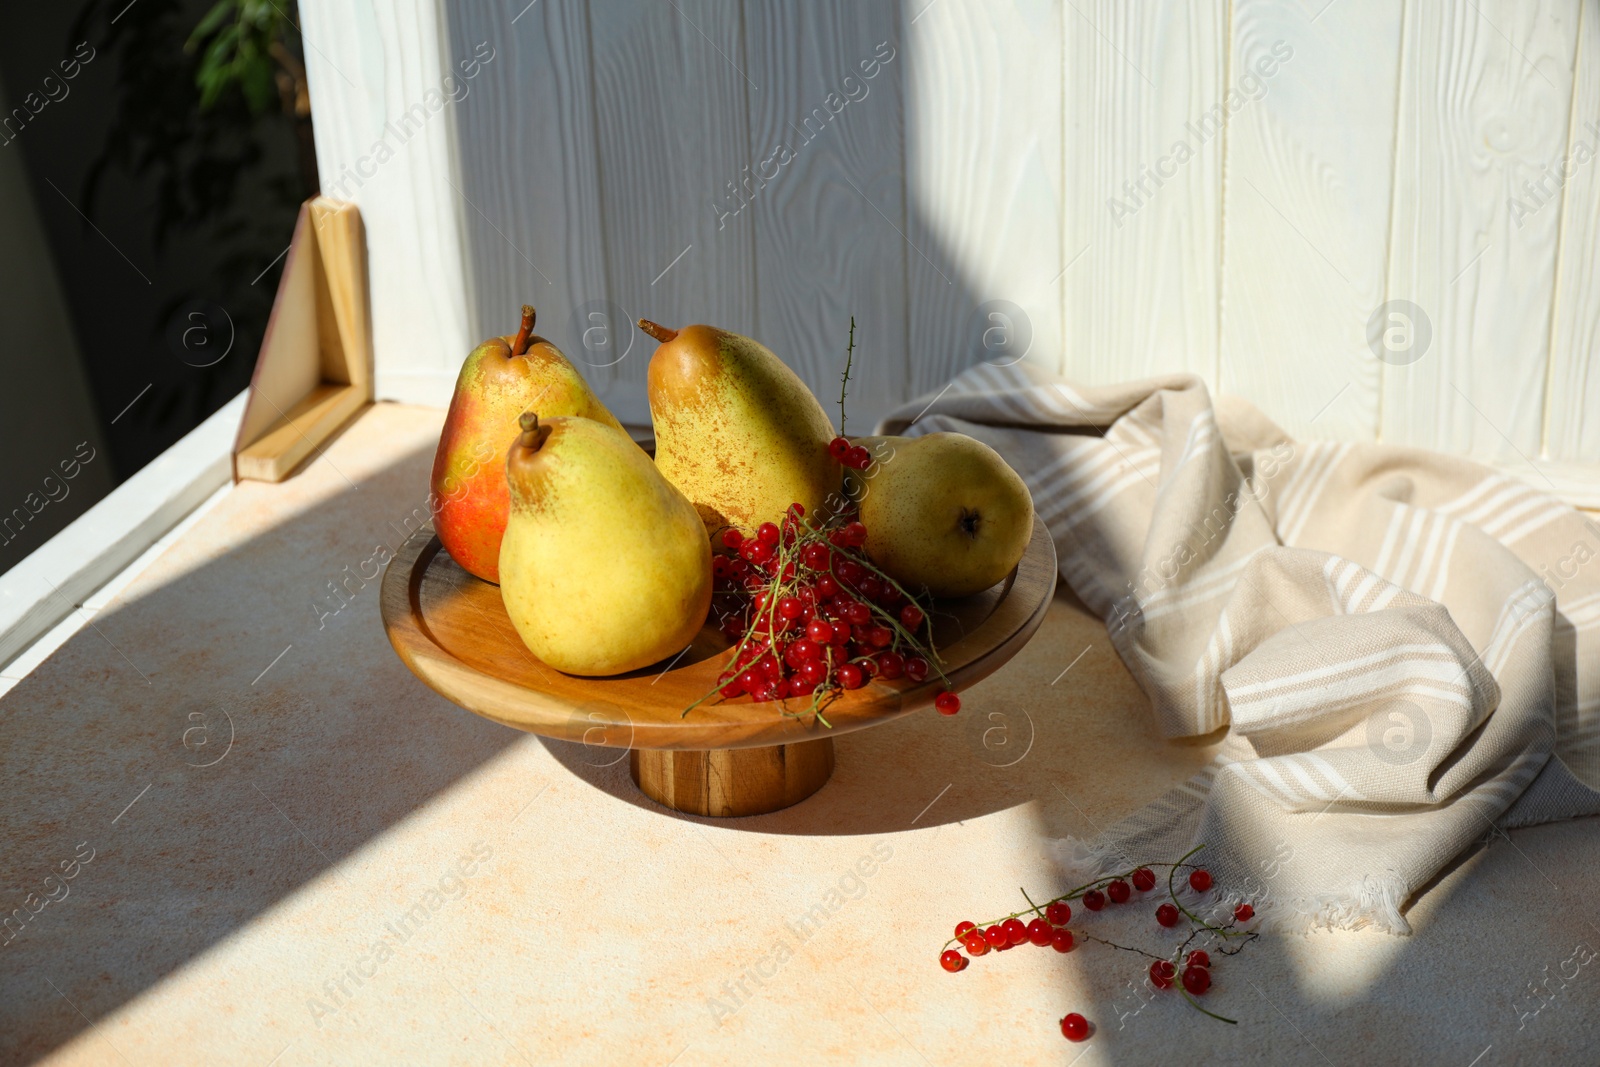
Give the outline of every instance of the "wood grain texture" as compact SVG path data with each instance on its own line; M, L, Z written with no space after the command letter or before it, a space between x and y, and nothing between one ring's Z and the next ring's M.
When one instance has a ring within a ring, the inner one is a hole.
M457 164L454 109L443 88L453 65L436 0L400 0L386 4L307 3L301 8L308 82L317 113L315 135L322 192L359 205L365 224L371 283L372 343L378 357L376 386L378 396L444 405L471 342L467 298L469 289L461 209L450 184Z
M1067 9L1047 2L989 3L976 0L910 3L905 34L907 233L915 248L907 258L909 334L913 394L936 390L957 373L982 360L1009 364L1025 357L1053 371L1061 368L1064 339L1062 319L1063 218L1062 18ZM1020 319L1001 302L1021 308Z
M1526 210L1552 211L1554 204L1537 205L1563 171L1568 175L1562 191L1560 247L1552 328L1549 382L1546 399L1544 454L1556 460L1587 461L1597 465L1591 482L1600 495L1600 7L1588 2L1580 10L1572 116L1564 164L1559 160L1536 197L1523 190Z
M1409 365L1385 364L1382 389L1381 439L1491 458L1535 457L1540 447L1560 209L1556 203L1514 222L1508 196L1563 153L1568 139L1578 0L1485 0L1469 4L1406 4L1388 298L1410 300L1432 321L1432 348Z
M451 39L466 56L485 41L496 53L471 83L471 93L456 107L460 161L456 189L446 189L462 210L469 255L474 340L515 331L518 307L526 301L539 309L537 332L555 343L579 367L600 399L623 421L649 421L642 392L619 366L599 367L579 354L602 350L633 335L619 323L586 319L591 311L605 315L608 295L601 182L597 148L590 48L590 17L587 4L545 1L526 7L482 0L448 4ZM592 326L599 327L585 349L583 333ZM464 348L453 357L457 370L468 351Z
M832 737L761 748L700 751L678 751L658 749L635 749L630 752L630 775L642 791L668 808L702 816L733 817L763 814L794 805L819 790L832 774L835 760Z
M832 728L784 712L783 704L712 699L683 716L684 709L716 686L729 642L711 625L703 629L691 647L671 664L607 678L572 678L538 662L519 639L505 612L498 587L471 577L449 558L430 529L414 532L387 566L382 583L381 613L393 647L412 672L446 698L488 719L542 735L604 747L694 750L761 747L831 737L868 727L931 705L942 684L936 676L921 684L875 681L830 703L825 714ZM1011 577L976 597L938 602L931 616L945 674L959 690L995 671L1022 647L1042 621L1056 583L1055 552L1044 524L1036 519L1031 544Z
M862 432L909 392L905 313L906 261L904 179L902 78L904 59L897 3L821 0L802 5L773 0L752 0L744 8L746 68L755 84L748 87L752 154L772 179L757 188L742 211L728 220L724 240L754 229L759 338L800 374L837 422L837 401L851 314L857 321L853 382L847 408L851 432ZM869 79L860 65L865 61L877 73Z
M1064 374L1097 385L1176 371L1196 372L1216 388L1220 269L1222 260L1221 189L1224 135L1201 136L1187 127L1224 99L1229 5L1225 0L1075 0L1063 14L1066 108L1064 316L1067 341ZM1183 164L1167 163L1168 178L1155 173L1179 142L1187 142L1195 154Z
M714 0L675 0L674 4L640 5L629 0L596 0L590 5L596 117L610 298L623 313L623 330L610 351L568 350L581 367L618 360L614 375L642 396L648 362L657 344L631 325L642 316L676 328L702 322L748 335L757 332L753 227L724 221L718 206L733 199L724 189L754 165L749 140L740 9Z
M1227 144L1220 384L1222 391L1245 396L1297 438L1376 439L1382 366L1367 343L1367 320L1385 298L1401 15L1393 0L1343 0L1326 8L1313 25L1304 10L1268 0L1237 0L1234 11L1229 106Z

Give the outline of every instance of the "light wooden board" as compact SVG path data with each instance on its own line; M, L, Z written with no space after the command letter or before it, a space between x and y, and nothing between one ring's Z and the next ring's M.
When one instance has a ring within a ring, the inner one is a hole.
M1573 112L1566 155L1570 174L1562 191L1560 253L1556 285L1544 439L1545 453L1555 459L1600 463L1600 157L1600 17L1600 7L1591 2L1581 7ZM1532 196L1524 196L1525 203L1544 212L1556 209L1553 203L1538 209ZM1600 493L1600 477L1596 477L1596 491Z
M976 0L910 3L902 55L906 80L907 232L916 249L907 258L912 392L936 390L954 374L982 360L1007 364L1023 358L1054 371L1062 365L1063 206L1062 19L1076 17L1066 8L1047 2L992 3Z
M460 105L448 101L444 79L471 50L449 55L436 0L398 0L383 4L310 3L301 8L307 75L316 111L315 133L322 193L358 204L366 227L372 284L372 334L380 395L426 403L447 404L458 367L474 340L469 324L462 205L450 187L456 165L455 123ZM482 74L470 84L481 93Z
M1375 439L1382 365L1367 343L1367 320L1385 297L1401 10L1392 0L1342 0L1318 13L1271 0L1237 0L1234 13L1229 106L1240 105L1228 120L1220 382L1222 391L1245 396L1297 438ZM1271 366L1289 373L1262 373Z
M801 5L774 0L754 0L745 6L745 67L756 84L749 89L752 152L761 159L788 160L729 227L733 236L753 224L755 233L759 337L805 379L835 420L850 315L857 317L857 350L848 409L851 432L862 432L908 392L905 289L907 256L916 255L905 243L904 156L902 143L904 54L898 5L829 0ZM894 57L869 80L860 68L884 42ZM793 154L771 156L781 143Z
M456 200L463 204L475 326L474 339L515 332L521 303L532 303L539 311L536 330L578 361L583 331L575 326L588 310L603 309L607 291L601 181L595 146L596 133L590 61L590 16L586 4L542 1L529 7L479 0L448 5L451 41L468 55L483 41L495 49L495 60L484 65L458 112L459 161ZM625 421L648 420L641 392L626 389L619 369L583 366L587 380L616 416ZM615 337L620 325L607 322L601 326ZM464 348L453 357L456 369L468 352Z
M1405 8L1393 231L1388 298L1413 301L1431 321L1432 349L1408 366L1384 366L1381 439L1495 458L1533 457L1540 448L1560 208L1554 203L1514 224L1507 197L1563 153L1567 144L1578 0L1484 0L1468 4L1409 3Z
M1157 0L1075 0L1063 13L1065 78L1065 374L1088 383L1108 383L1179 370L1200 374L1216 387L1221 236L1221 179L1225 134L1204 138L1188 130L1186 125L1219 103L1226 87L1227 0L1191 0L1182 4ZM1127 191L1186 138L1197 153L1159 185L1145 177L1145 194Z
M725 189L754 166L748 127L740 8L713 0L675 0L675 4L641 5L628 0L598 0L590 5L596 119L610 298L621 321L609 349L565 348L587 375L594 364L620 360L609 373L643 397L647 364L657 344L632 325L641 316L675 328L703 322L746 334L757 333L753 225L722 215L739 204ZM604 307L585 313L606 315Z

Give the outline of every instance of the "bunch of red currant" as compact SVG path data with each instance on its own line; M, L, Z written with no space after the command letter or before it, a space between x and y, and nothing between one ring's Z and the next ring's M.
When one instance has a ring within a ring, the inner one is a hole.
M823 528L807 521L804 507L797 502L789 506L781 524L763 523L749 536L734 527L722 530L718 541L729 553L712 557L721 631L735 644L713 694L728 700L746 695L759 702L811 698L806 712L828 726L822 710L843 691L859 689L871 679L925 681L932 672L945 684L934 701L938 711L951 716L960 710L960 700L939 668L926 610L860 551L868 536L864 524L846 516Z
M1216 949L1220 955L1234 955L1259 934L1236 928L1254 919L1254 908L1245 902L1234 907L1231 922L1215 926L1194 913L1180 900L1174 883L1180 870L1189 869L1188 886L1196 895L1210 891L1214 882L1209 871L1185 862L1204 846L1197 846L1177 862L1144 865L1125 873L1095 880L1038 906L1022 891L1030 907L981 925L965 920L955 925L955 936L946 942L940 957L941 967L952 973L964 970L971 960L992 950L1003 951L1027 942L1064 953L1074 949L1076 937L1066 926L1073 913L1067 901L1079 900L1088 911L1099 912L1109 903L1125 904L1135 891L1145 893L1156 887L1157 879L1151 867L1169 867L1167 889L1170 901L1157 906L1154 917L1159 925L1170 929L1186 916L1192 924L1189 935L1170 956L1160 956L1080 932L1082 939L1150 957L1149 978L1156 989L1170 989L1179 980L1186 1000L1203 1013L1225 1022L1235 1022L1200 1007L1192 998L1205 994L1211 985L1211 956L1204 950L1188 950L1197 938L1207 933L1224 946L1237 940L1236 946ZM1082 1041L1089 1035L1089 1024L1082 1014L1072 1013L1060 1020L1063 1034L1072 1041ZM952 947L957 941L967 950L967 956ZM1036 916L1025 925L1021 918L1031 912Z

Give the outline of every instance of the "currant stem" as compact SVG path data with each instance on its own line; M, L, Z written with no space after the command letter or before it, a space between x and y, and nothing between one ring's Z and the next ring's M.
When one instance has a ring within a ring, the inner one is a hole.
M842 379L839 403L840 413L839 436L844 437L846 417L845 408L846 389L850 376L853 359L853 338L855 326L853 314L850 320L849 340L847 348L847 360Z

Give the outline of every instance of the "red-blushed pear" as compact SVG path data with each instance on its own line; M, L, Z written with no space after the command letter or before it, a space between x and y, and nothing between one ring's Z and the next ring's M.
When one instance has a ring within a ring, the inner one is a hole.
M432 471L430 503L436 532L451 557L467 571L489 582L499 582L498 560L509 507L504 457L519 433L518 416L534 407L548 416L573 415L596 420L621 431L620 424L592 393L580 374L554 344L532 333L536 310L524 304L518 334L487 339L470 353L462 366L440 438Z
M676 331L642 319L639 327L659 342L648 369L649 400L656 441L655 461L662 474L691 500L709 532L730 524L749 532L765 522L780 522L790 503L800 503L815 517L841 485L840 466L827 452L833 433L827 414L801 379L772 352L751 338L705 325L690 325Z
M686 649L705 622L712 595L711 551L707 535L691 503L660 474L648 456L620 429L580 417L557 417L544 422L531 411L521 418L522 431L511 447L505 464L511 512L499 556L502 599L515 630L537 658L559 671L582 676L608 676L647 666Z
M992 447L961 433L941 432L913 438L882 437L857 440L878 458L870 470L850 472L849 486L867 533L864 550L883 571L911 592L924 588L934 596L955 597L975 594L1004 579L1020 561L1032 536L1034 507L1026 484Z

